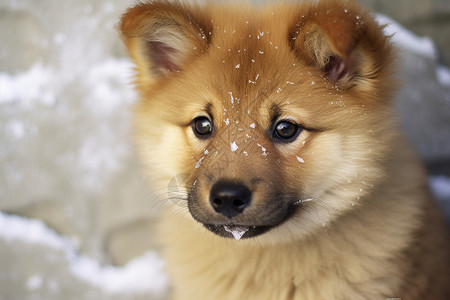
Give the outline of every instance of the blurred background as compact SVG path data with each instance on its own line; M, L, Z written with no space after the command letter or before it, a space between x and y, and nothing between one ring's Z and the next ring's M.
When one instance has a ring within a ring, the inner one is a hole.
M169 283L153 232L158 212L151 200L156 195L148 189L132 147L131 109L136 97L131 84L133 69L115 28L123 11L135 2L120 0L0 0L0 300L105 299L166 299ZM400 78L403 86L394 104L400 116L400 126L429 169L431 186L445 211L450 214L450 66L450 0L360 0L364 6L379 14L379 22L390 25L386 28L387 35L395 33L393 40L399 51Z

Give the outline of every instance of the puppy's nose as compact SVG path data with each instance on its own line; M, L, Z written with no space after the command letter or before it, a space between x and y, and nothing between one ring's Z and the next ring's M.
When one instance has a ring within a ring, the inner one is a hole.
M219 213L224 215L230 219L243 212L243 211L251 202L251 198L252 194L248 187L241 183L233 181L225 180L218 180L213 186L210 193L210 202L215 211Z

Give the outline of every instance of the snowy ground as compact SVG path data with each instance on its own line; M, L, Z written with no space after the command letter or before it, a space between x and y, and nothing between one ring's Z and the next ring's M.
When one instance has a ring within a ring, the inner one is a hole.
M30 248L39 247L48 248L47 250L63 256L63 264L67 264L67 268L70 274L75 279L83 281L109 295L138 294L149 294L161 297L168 290L168 278L163 269L164 263L155 252L151 251L133 260L123 267L117 267L109 265L103 266L97 261L80 253L76 243L67 237L60 235L40 221L7 214L0 212L0 240L4 241L6 245L17 243ZM31 292L42 287L44 281L46 281L49 274L43 269L41 274L33 274L26 281L26 288ZM50 285L50 289L58 289L58 284L55 279Z
M59 189L57 176L52 176L52 170L65 169L69 163L78 185L68 188L100 191L126 160L126 148L119 146L123 141L123 136L114 135L110 127L119 126L126 132L128 124L121 124L117 117L129 118L128 113L135 95L129 83L131 64L128 60L105 56L99 48L84 62L72 59L72 55L77 58L83 57L84 49L77 44L83 40L78 40L71 44L64 35L55 35L54 40L66 45L62 49L61 63L54 65L38 64L26 71L16 74L0 73L0 115L6 122L0 133L6 143L0 149L1 174L0 197L5 208L29 201L27 196L9 200L11 195L22 195L32 188L34 194L48 195L48 190ZM0 212L0 284L0 299L14 299L17 295L8 294L6 287L12 286L21 293L19 298L24 300L57 299L138 299L144 295L149 299L163 299L167 293L169 280L164 271L164 263L155 252L150 251L119 268L81 250L77 239L58 233L39 220L21 217ZM42 140L42 127L37 129L33 122L41 122L49 132L55 132L54 139L63 140L74 131L86 133L86 138L59 151L65 155L55 155L54 147L44 148L42 160L48 159L50 167L45 170L24 166L18 167L14 157L18 153L28 153L36 150L34 141ZM385 29L390 34L395 32L394 41L398 47L432 59L436 59L436 51L431 40L414 36L395 23ZM437 176L430 178L430 184L436 197L450 218L450 178ZM436 70L436 76L442 85L450 86L450 71L440 65ZM30 266L25 270L17 270L15 261L4 261L1 257L7 257ZM78 230L89 235L94 227L87 226ZM71 91L73 103L65 103L67 91ZM387 18L380 15L379 20L383 23L393 23ZM36 182L28 183L28 178L39 178ZM33 115L38 109L43 115ZM92 28L84 28L87 32L97 25L93 23ZM99 121L94 123L85 119ZM73 298L66 297L69 292Z

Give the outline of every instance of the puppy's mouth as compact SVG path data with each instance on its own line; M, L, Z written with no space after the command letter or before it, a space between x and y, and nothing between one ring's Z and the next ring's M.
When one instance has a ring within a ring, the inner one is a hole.
M201 190L193 189L188 198L188 207L192 217L210 231L215 234L225 238L233 238L237 240L252 238L264 234L272 229L281 225L295 215L299 204L296 200L299 199L295 194L282 193L274 191L271 193L265 193L264 197L260 196L255 196L254 191L239 182L233 181L219 180L212 187L208 196L208 202L202 200L201 195L196 194Z
M216 234L226 238L233 238L237 240L255 237L264 233L270 230L274 226L255 226L233 225L234 224L229 225L207 224L203 224L205 228Z

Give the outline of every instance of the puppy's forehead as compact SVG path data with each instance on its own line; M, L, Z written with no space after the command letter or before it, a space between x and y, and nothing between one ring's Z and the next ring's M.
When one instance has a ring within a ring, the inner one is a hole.
M270 95L276 92L279 86L283 81L285 76L280 74L280 70L288 68L290 59L285 59L289 54L279 46L271 48L271 44L275 44L270 40L264 41L252 37L245 40L238 39L231 39L223 46L218 46L212 44L210 59L215 60L214 75L215 85L218 90L221 91L222 105L227 108L246 107L254 107L270 100Z

